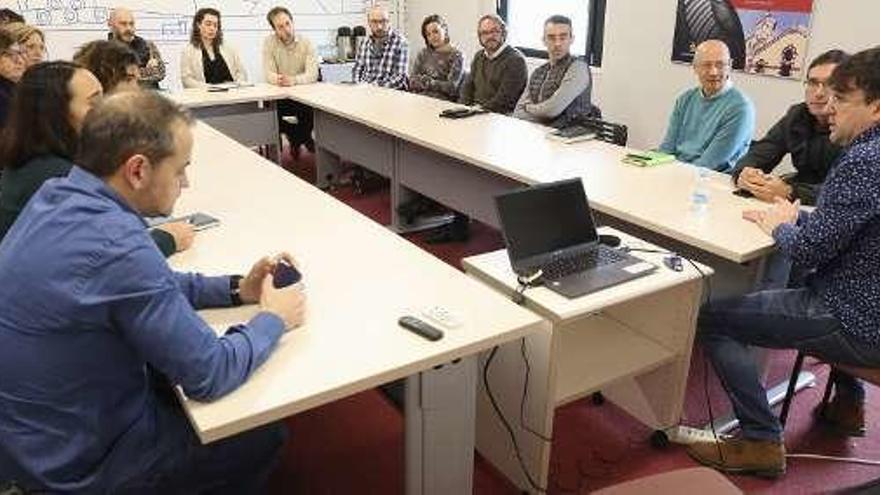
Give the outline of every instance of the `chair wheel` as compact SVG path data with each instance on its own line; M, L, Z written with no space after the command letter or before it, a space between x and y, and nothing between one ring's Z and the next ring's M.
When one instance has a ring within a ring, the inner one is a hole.
M604 404L606 400L604 396L601 392L594 392L591 396L591 400L594 405L599 406Z
M650 443L653 448L661 450L665 449L669 446L670 442L668 435L664 431L660 430L656 430L650 437Z

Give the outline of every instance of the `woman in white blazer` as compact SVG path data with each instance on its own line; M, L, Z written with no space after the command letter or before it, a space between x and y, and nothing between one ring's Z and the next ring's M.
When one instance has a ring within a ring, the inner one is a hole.
M193 19L190 43L185 46L181 58L181 80L184 88L203 87L208 85L229 82L246 83L246 73L237 51L233 48L223 44L220 12L212 8L202 8L197 11Z

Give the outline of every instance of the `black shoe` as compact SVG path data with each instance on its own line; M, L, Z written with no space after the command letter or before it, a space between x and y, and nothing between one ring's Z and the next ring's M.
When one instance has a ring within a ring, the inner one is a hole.
M405 225L410 225L414 223L416 219L428 213L431 209L433 205L432 201L422 196L417 196L409 201L398 206L396 211Z
M466 225L464 228L454 224L450 224L438 228L437 230L425 238L425 241L430 244L440 244L454 242L466 242L469 238L469 229Z

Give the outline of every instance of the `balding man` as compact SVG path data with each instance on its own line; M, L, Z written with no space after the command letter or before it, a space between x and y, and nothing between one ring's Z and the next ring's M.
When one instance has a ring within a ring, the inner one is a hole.
M390 27L390 16L388 11L384 6L372 6L368 11L368 19L371 35L360 43L357 49L353 71L353 81L359 83L366 83L396 89L406 90L408 85L407 73L408 65L408 47L406 39Z
M159 82L163 80L166 74L165 65L157 48L154 43L143 39L135 34L135 20L132 12L128 8L117 7L112 10L108 22L109 30L108 39L118 41L130 47L138 57L139 77L138 81L142 88L159 89Z
M729 50L723 42L716 40L708 40L697 46L693 66L700 86L689 90L678 97L671 115L666 135L659 149L664 152L675 155L678 160L699 166L725 172L732 171L736 163L747 151L754 129L755 112L751 101L730 82L731 62Z

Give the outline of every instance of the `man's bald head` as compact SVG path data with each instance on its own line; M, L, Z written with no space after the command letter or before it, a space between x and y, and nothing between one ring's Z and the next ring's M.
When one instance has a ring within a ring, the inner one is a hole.
M726 44L719 40L708 40L703 42L696 48L693 63L695 71L705 96L711 96L720 92L725 86L730 76L731 66L731 59L729 50Z
M108 21L108 25L113 35L116 39L125 43L131 43L135 35L135 21L132 11L124 7L117 7L112 9Z
M730 52L728 46L723 41L712 39L700 43L695 50L694 63L696 63L705 58L714 59L722 58L723 59L730 60Z
M368 22L372 36L376 38L383 38L388 35L390 23L390 15L386 7L382 5L374 5L368 9Z

